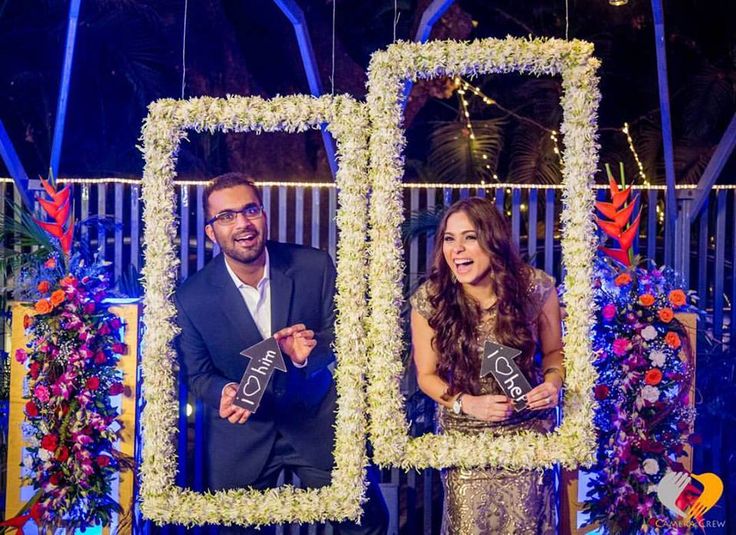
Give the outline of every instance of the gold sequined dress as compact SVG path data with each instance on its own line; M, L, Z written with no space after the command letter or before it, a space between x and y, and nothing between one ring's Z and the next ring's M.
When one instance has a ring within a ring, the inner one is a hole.
M535 534L554 534L555 529L553 476L551 470L511 470L492 468L463 469L451 468L443 470L444 506L441 532L446 535ZM459 431L471 434L490 432L501 435L526 430L548 433L553 430L555 423L555 410L518 412L501 424L485 422L464 414L456 415L450 410L438 405L437 418L438 432ZM537 334L537 321L544 302L554 287L554 280L543 271L535 269L529 289L528 313L535 338ZM492 307L483 317L478 328L477 349L481 360L485 340L495 341L496 308ZM433 311L429 298L430 287L428 282L422 285L411 298L411 307L424 317L429 318ZM491 374L481 379L481 394L504 394ZM542 369L535 368L529 380L533 386L542 382Z

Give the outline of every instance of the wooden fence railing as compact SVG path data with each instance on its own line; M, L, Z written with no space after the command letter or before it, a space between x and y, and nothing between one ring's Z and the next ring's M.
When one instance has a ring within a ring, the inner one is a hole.
M693 226L681 224L677 246L685 260L678 266L686 284L699 295L707 332L722 345L723 350L730 351L736 325L732 318L732 304L736 299L736 196L734 186L716 186L710 194L707 205ZM406 184L404 191L404 214L445 206L462 197L478 195L494 198L497 206L510 218L514 238L529 261L561 280L562 266L559 244L562 187L546 185L461 186L449 184ZM92 246L112 263L115 276L120 276L129 265L139 269L142 265L142 209L139 180L106 179L84 180L74 180L74 213L78 221L96 215L112 217L118 225L107 229L90 226L85 232ZM300 184L265 182L260 184L269 222L270 237L277 240L305 244L324 249L334 256L338 237L335 225L337 194L333 184ZM397 533L438 533L441 510L441 489L436 471L410 472L391 470L383 473L383 487L392 515L392 531ZM175 184L178 203L179 226L177 230L181 281L199 269L216 253L205 237L202 201L204 183L180 181ZM640 254L662 265L664 258L664 230L665 190L661 187L639 188L642 214L638 243ZM405 257L409 282L415 284L431 260L434 238L419 236L406 246ZM180 446L180 482L197 488L202 484L201 467L197 460L201 445L183 440ZM181 426L193 433L201 424L197 404L181 391ZM18 199L11 180L0 178L0 198ZM678 188L678 204L686 215L693 188ZM330 533L329 529L293 526L284 528L286 533ZM0 202L0 219L13 216L12 209ZM605 185L596 192L599 199L605 199ZM410 379L406 382L407 394L415 387Z

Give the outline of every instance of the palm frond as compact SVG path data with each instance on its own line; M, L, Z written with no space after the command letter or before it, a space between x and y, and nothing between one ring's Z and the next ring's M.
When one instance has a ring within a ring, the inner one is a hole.
M402 225L401 234L403 242L407 244L412 240L422 235L433 236L446 209L444 205L438 205L432 208L412 212Z
M525 125L521 125L516 129L511 146L508 174L508 180L517 183L528 183L559 184L562 178L558 154L554 152L551 140L545 132L536 128Z
M504 133L505 117L472 121L472 134L465 124L457 121L452 121L437 123L430 136L430 152L427 162L442 182L471 182L492 181L497 168L499 155L504 147Z

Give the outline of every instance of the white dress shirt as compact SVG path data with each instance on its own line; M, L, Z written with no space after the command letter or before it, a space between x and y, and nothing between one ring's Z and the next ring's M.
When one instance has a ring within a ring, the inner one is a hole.
M240 280L230 266L226 257L225 264L228 272L239 291L259 331L264 340L272 336L271 325L271 297L270 274L270 261L267 249L264 249L265 255L265 263L262 277L255 287L249 285Z

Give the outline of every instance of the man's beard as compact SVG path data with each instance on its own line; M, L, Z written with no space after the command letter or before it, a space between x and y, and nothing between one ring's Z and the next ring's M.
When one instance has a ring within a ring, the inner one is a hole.
M263 253L265 246L265 241L260 233L252 240L255 242L253 247L244 248L238 245L235 236L231 237L227 243L221 242L220 246L223 252L229 257L239 262L246 264L254 263Z

